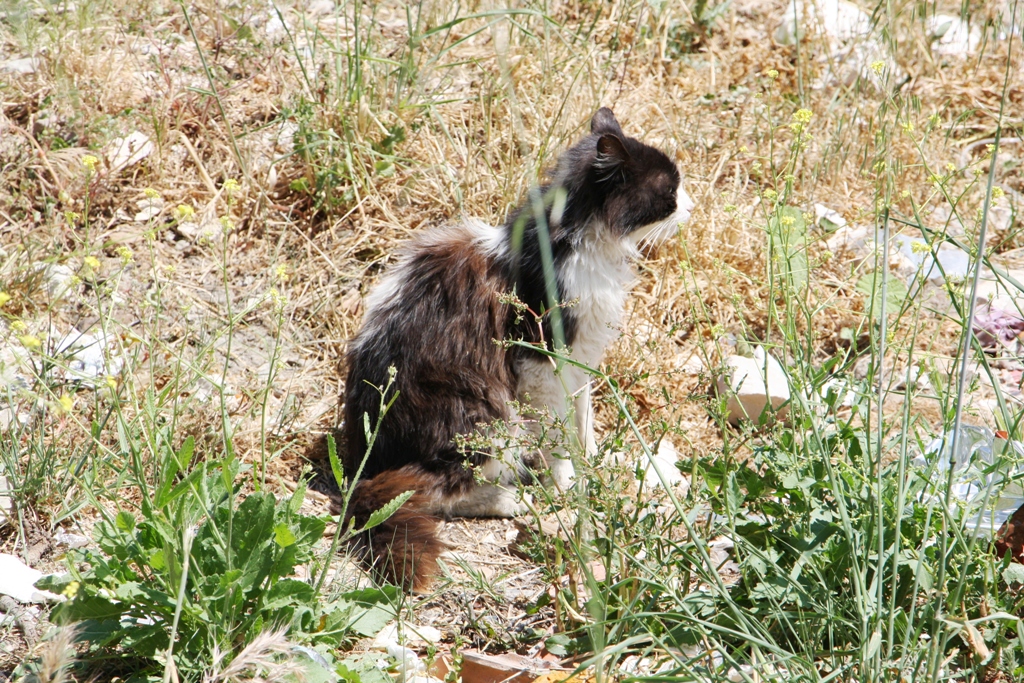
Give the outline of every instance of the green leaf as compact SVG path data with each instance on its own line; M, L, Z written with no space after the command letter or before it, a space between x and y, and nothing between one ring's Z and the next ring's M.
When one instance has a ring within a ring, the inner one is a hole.
M167 564L165 556L165 551L162 549L156 549L149 555L149 564L152 569L159 571L165 568Z
M264 606L266 610L271 611L294 605L307 605L313 603L315 599L313 587L302 581L294 579L282 579L272 586L267 594Z
M302 479L298 484L295 490L289 500L288 507L288 511L293 515L298 513L304 498L307 488L306 482Z
M187 469L191 461L194 451L194 438L190 435L185 440L177 454L170 458L166 459L162 475L163 479L155 497L155 505L162 508L169 500L169 492L179 471Z
M332 434L328 434L327 438L328 454L332 472L339 490L345 491L345 479L341 465L338 458L336 444Z
M274 531L275 541L280 548L285 548L295 544L296 538L289 526L285 522L280 522L275 526Z
M376 527L391 517L403 505L410 499L415 492L411 490L400 494L380 509L372 513L362 529L364 531Z
M855 286L856 290L866 295L871 303L870 307L873 311L872 317L877 319L881 312L881 294L882 273L868 273L860 278ZM886 283L886 314L892 314L897 313L901 310L909 295L906 285L899 279L890 274Z
M1010 564L1002 571L1002 577L1004 582L1010 585L1015 584L1024 584L1024 565L1015 562Z
M136 524L134 516L126 511L120 511L115 518L115 524L116 528L122 531L129 532L134 531Z

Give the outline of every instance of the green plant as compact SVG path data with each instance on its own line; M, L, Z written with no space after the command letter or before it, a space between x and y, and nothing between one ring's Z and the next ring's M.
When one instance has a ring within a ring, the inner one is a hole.
M294 577L296 568L313 560L326 520L298 513L306 487L301 485L289 499L278 501L268 492L242 494L239 463L227 459L193 463L193 443L190 437L177 452L167 451L156 489L142 494L137 516L124 509L106 516L93 533L98 547L69 553L69 575L48 580L46 587L70 597L51 614L56 623L79 623L80 638L89 644L89 659L96 663L122 658L116 666L124 674L151 675L173 659L173 669L185 680L195 679L210 666L211 651L236 653L264 631L284 629L292 642L336 647L355 635L371 635L393 616L394 591L361 591L323 599L311 583Z

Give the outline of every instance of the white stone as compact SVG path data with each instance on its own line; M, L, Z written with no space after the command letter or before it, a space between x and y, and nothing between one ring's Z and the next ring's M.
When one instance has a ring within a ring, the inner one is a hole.
M74 271L66 265L53 263L49 264L39 263L34 266L35 271L43 273L45 290L51 299L57 299L78 291L76 276Z
M54 539L56 543L74 549L84 547L89 544L89 539L85 536L78 534L58 530L54 535Z
M37 603L60 601L61 597L53 593L35 588L34 584L43 576L41 572L30 567L17 557L9 554L0 554L0 594L8 595L21 603Z
M87 333L83 333L72 327L70 331L62 337L53 333L52 338L61 338L54 350L54 355L64 355L68 374L72 379L92 381L119 373L125 362L116 352L116 348L111 344L112 340L100 332L98 336Z
M965 56L976 51L982 39L981 32L977 26L970 26L958 17L942 14L929 17L927 24L927 31L932 41L932 48L937 54Z
M0 62L0 72L11 73L22 75L28 75L36 73L40 66L41 62L38 58L30 57L11 59Z
M787 409L778 409L790 399L790 392L788 378L783 368L774 357L759 346L754 349L754 358L736 355L728 357L725 362L728 369L718 380L718 390L727 396L727 408L729 420L733 425L745 418L757 421L770 403L772 409L779 410L779 416L784 418Z
M141 132L135 131L126 137L113 139L103 148L103 154L110 172L115 173L140 162L147 157L154 151L155 147L150 138Z
M9 494L11 490L11 486L8 477L0 471L0 528L6 525L10 516L13 511L13 502Z
M817 89L837 82L850 85L859 77L871 81L881 88L884 84L883 78L887 72L889 79L896 80L902 78L902 74L888 50L873 37L870 16L853 3L846 0L794 0L788 3L780 24L775 33L775 40L784 45L794 45L803 38L807 29L824 36L828 43L828 54L818 56L818 61L823 63L826 74L812 85ZM881 77L875 73L870 65L881 60L886 66Z
M397 683L405 683L410 682L414 679L426 675L426 666L424 662L420 660L416 652L409 648L395 643L387 643L386 650L391 657L395 659L398 674L397 679Z
M378 649L386 649L393 645L405 645L415 647L438 644L443 637L442 633L436 628L426 625L419 625L403 622L400 628L398 622L390 622L374 638L372 646Z
M671 488L678 489L684 496L689 487L689 480L678 468L676 464L679 460L679 454L673 442L663 438L659 443L649 462L655 471L648 470L648 462L643 462L643 455L641 464L646 470L642 485L647 490L663 488L663 482Z

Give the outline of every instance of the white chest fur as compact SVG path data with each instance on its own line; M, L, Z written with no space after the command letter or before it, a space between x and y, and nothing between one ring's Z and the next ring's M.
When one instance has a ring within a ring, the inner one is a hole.
M563 302L575 301L570 313L575 320L576 331L572 345L572 354L575 359L594 368L599 363L607 347L617 336L629 287L634 278L628 259L632 248L621 240L594 240L584 244L559 265L559 276L563 290Z

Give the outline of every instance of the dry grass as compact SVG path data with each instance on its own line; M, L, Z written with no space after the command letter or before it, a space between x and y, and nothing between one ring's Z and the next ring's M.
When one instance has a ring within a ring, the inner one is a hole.
M759 189L773 186L754 167L784 160L788 148L769 144L769 120L784 126L798 107L813 110L813 141L794 170L799 208L823 202L854 223L874 222L879 159L898 169L893 209L931 221L944 204L928 177L948 162L979 161L985 148L969 146L994 134L1009 42L992 39L968 60L931 54L911 2L891 3L899 13L886 28L898 39L897 61L909 78L901 89L917 133L889 130L883 144L878 138L883 93L869 85L811 88L822 68L823 41L809 37L798 50L770 39L787 2L736 0L707 34L684 46L677 38L692 19L683 3L569 1L505 16L487 0L464 7L447 3L277 4L290 30L281 29L273 6L199 0L189 3L94 0L72 6L0 1L0 59L38 56L40 70L31 74L0 73L0 246L7 255L0 268L0 289L12 295L0 321L0 344L17 345L10 324L18 317L35 334L109 324L121 351L136 358L134 376L118 379L141 413L147 388L163 391L161 401L181 403L175 434L196 434L200 450L221 444L221 406L209 389L225 378L237 453L254 462L267 442L272 474L295 479L309 447L337 422L344 345L360 324L363 298L402 240L421 230L468 214L499 222L562 149L579 135L599 104L613 107L628 133L669 150L684 171L698 209L678 237L643 261L624 335L606 359L653 437L668 432L685 456L708 455L722 447L722 436L708 413L709 370L719 362L715 341L723 335L769 337L769 301ZM840 331L864 320L865 299L853 286L860 274L846 253L831 255L815 240L808 249L815 267L809 296L818 308L807 326L818 361L837 353ZM66 392L73 410L47 412L45 430L69 453L81 453L100 410L92 392L68 383L40 399L51 404ZM152 138L155 151L141 163L116 171L103 162L104 145L137 130ZM955 325L926 315L913 344L941 359L956 349ZM69 297L48 297L35 275L42 262L65 264L84 281ZM1024 145L1011 146L997 181L1020 210ZM1020 129L1024 92L1019 50L1015 49L1005 122ZM39 503L56 523L75 494L74 487ZM164 200L159 214L137 222L149 188ZM111 472L125 465L109 438L98 447ZM183 229L173 214L182 205L194 209L196 229ZM971 8L977 17L996 15L1003 5L995 0ZM610 430L617 414L602 403L598 423ZM406 138L388 149L386 137L400 127ZM87 153L101 158L94 174L82 164ZM936 407L922 404L921 415L934 426ZM963 199L971 217L979 202L976 192ZM116 249L127 246L135 256L125 267ZM224 240L217 237L221 217L232 227ZM236 193L223 190L229 178L241 184ZM933 114L935 133L921 135Z

